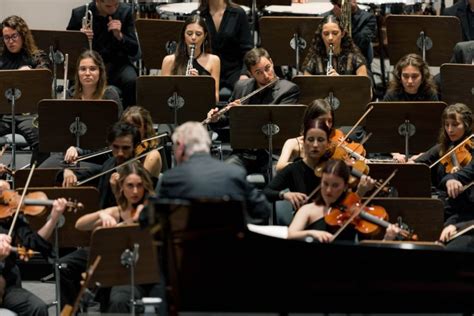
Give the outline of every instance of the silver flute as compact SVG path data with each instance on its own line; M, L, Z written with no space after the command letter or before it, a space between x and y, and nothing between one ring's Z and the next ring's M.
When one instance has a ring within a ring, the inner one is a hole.
M191 75L191 70L193 67L193 62L195 51L195 44L191 44L189 45L190 49L190 52L188 61L186 69L186 75Z
M328 57L327 65L326 70L326 75L329 75L329 73L333 68L333 64L332 66L333 60L333 56L334 52L333 51L334 47L333 44L329 44Z

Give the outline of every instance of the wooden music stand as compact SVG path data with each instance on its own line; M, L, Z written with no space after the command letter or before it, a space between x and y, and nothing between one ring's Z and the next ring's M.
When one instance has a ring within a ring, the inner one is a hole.
M176 48L176 46L180 39L179 38L181 31L184 25L184 21L158 20L142 19L138 19L135 23L138 36L142 52L142 57L144 65L149 69L161 69L162 62L165 56L175 52L170 50L171 45Z
M275 65L287 65L294 66L299 72L301 63L304 59L311 45L314 33L323 17L276 17L266 16L260 18L259 23L260 28L261 46L265 48L269 53Z
M173 123L176 125L189 121L200 121L207 117L207 112L216 104L215 95L215 83L213 78L209 76L140 76L137 80L137 104L144 107L149 110L155 123Z
M386 210L389 216L389 222L396 223L399 216L402 217L404 223L406 223L417 234L420 241L437 241L443 228L444 218L444 210L442 201L438 199L426 198L376 198L370 204L383 206Z
M101 149L107 146L105 140L108 128L116 122L118 117L118 107L116 102L109 100L95 100L91 101L75 100L53 100L41 100L38 106L40 135L39 133L40 151L45 152L65 152L69 146L73 145L84 148L93 149Z
M406 154L423 152L435 143L439 130L439 125L433 122L439 122L442 112L447 105L443 102L372 102L366 106L374 106L374 108L366 118L366 122L365 127L367 132L372 132L372 136L364 146L368 152L382 153L393 152L401 152Z
M148 230L142 229L136 224L131 226L125 226L109 228L99 228L93 231L90 243L89 265L97 255L102 256L102 261L93 275L92 282L99 282L102 287L107 287L130 284L130 272L121 262L122 255L126 249L132 250L135 243L139 243L139 253L138 260L134 269L134 284L146 284L159 282L159 267L156 252L156 248L152 242L152 237Z
M83 33L79 31L67 31L45 30L32 30L33 36L38 47L39 48L50 54L50 48L52 47L54 52L57 56L56 65L64 65L64 55L69 54L68 71L68 79L73 80L76 72L76 62L80 54L89 47L87 36ZM56 72L57 78L62 79L64 78L64 67L59 67Z
M368 165L370 169L370 175L373 179L382 180L386 179L394 170L398 170L395 176L387 186L395 187L399 197L431 197L431 175L429 167L424 164L407 164L385 163L369 163Z
M438 66L450 60L455 44L461 41L461 28L459 19L456 17L440 16L400 15L390 15L386 19L387 29L388 51L390 64L395 65L401 58L407 54L415 52L419 54L431 66Z
M69 198L73 201L81 202L84 206L84 210L78 210L75 212L70 212L66 211L64 214L65 220L64 224L58 231L59 234L58 239L60 248L73 247L84 247L89 245L91 233L80 231L75 228L75 224L78 218L86 214L99 210L99 193L96 187L59 188L57 187L43 188L45 187L38 188L30 187L27 192L43 191L47 195L49 199L55 199L63 197L67 199ZM28 216L27 217L33 230L37 230L43 226L50 214L49 207L48 210L41 215L36 217ZM22 187L17 191L22 192Z
M316 99L326 99L333 107L335 111L336 122L340 126L351 126L362 116L365 111L367 103L371 101L371 83L369 78L364 76L295 76L293 82L299 86L301 93L298 101L303 104L309 104Z
M463 103L470 107L470 109L474 111L474 65L462 64L443 64L440 69L441 77L441 86L442 100L448 104Z

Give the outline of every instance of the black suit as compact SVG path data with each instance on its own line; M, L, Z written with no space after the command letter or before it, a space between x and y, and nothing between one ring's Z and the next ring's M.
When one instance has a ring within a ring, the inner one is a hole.
M118 8L111 18L116 20L120 20L122 24L121 31L124 38L120 41L115 38L112 32L108 31L109 16L105 17L99 15L95 2L90 2L89 7L93 16L93 29L94 35L92 45L93 49L101 55L107 67L108 84L117 86L122 90L124 107L136 104L135 96L137 72L132 62L136 60L140 54L138 41L135 32L134 20L132 14L131 8L128 4L120 3ZM72 14L66 30L80 30L82 27L82 22L85 12L85 5L72 9Z
M449 16L455 16L459 18L461 23L463 41L467 41L474 40L474 37L470 30L471 30L471 26L474 21L470 21L468 17L469 12L468 11L468 7L465 0L460 0L452 6L445 9L442 15Z
M159 198L182 198L186 199L209 198L219 198L228 197L233 200L245 201L250 221L258 223L266 223L270 214L270 205L263 194L246 181L246 175L245 170L237 166L225 163L215 159L206 153L195 153L186 161L174 168L163 173L160 189L158 194Z
M296 84L284 79L280 79L271 87L267 88L251 98L245 103L250 104L293 104L297 103L300 93L300 89ZM239 99L247 95L257 89L256 83L254 78L239 81L235 85L231 100Z
M453 50L453 55L450 61L451 63L466 64L471 64L474 58L474 40L469 41L461 42L460 42L456 44Z

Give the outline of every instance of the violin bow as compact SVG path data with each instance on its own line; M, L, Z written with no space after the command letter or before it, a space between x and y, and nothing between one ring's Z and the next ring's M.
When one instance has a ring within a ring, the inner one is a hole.
M14 228L22 205L31 180L33 174L36 166L36 162L33 164L29 174L25 185L23 189L21 197L14 215L8 234L11 237Z
M336 232L333 236L331 240L332 243L348 225L358 216L361 212L375 197L389 182L395 175L399 169L395 169L392 173L369 197L362 205L362 206L358 207L349 218Z
M347 139L360 124L365 117L373 110L374 106L372 104L366 111L359 119L355 124L349 131L339 142L338 146L339 146L344 143Z
M440 162L441 161L447 157L456 150L465 144L469 140L474 137L474 134L472 134L469 136L456 146L454 147L446 153L440 158L435 162L429 166L430 169Z
M107 170L102 172L82 181L78 181L75 185L75 186L79 186L92 180L100 177L106 174L116 170L121 167L131 163L140 159L146 156L150 153L156 150L160 150L164 147L162 146L156 148L146 152L129 160L128 160L117 166L115 166Z

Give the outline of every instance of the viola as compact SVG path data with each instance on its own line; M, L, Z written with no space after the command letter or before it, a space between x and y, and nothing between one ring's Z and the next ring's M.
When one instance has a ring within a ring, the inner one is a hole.
M474 147L474 144L472 140L468 140L464 145L457 148L451 153L445 157L440 161L444 166L447 173L454 173L458 171L463 168L471 162L472 158L471 151Z
M41 191L28 193L25 197L22 207L19 209L26 215L37 216L42 215L47 205L52 207L54 200L49 200L46 194ZM18 205L20 201L21 196L17 191L6 190L1 193L0 198L0 219L4 219L13 216ZM66 205L68 209L76 211L77 209L82 210L84 207L83 203L77 202L68 201Z
M381 227L386 228L391 224L388 221L388 215L385 209L381 206L373 205L375 206L367 206L360 210L361 204L361 198L356 193L350 192L346 196L340 204L340 205L332 209L325 217L325 222L332 227L342 227L347 224L347 220L351 220L354 211L359 211L359 214L350 222L358 232L364 235L371 236L379 233ZM412 231L402 228L401 227L400 234L404 239L417 240L417 236Z

